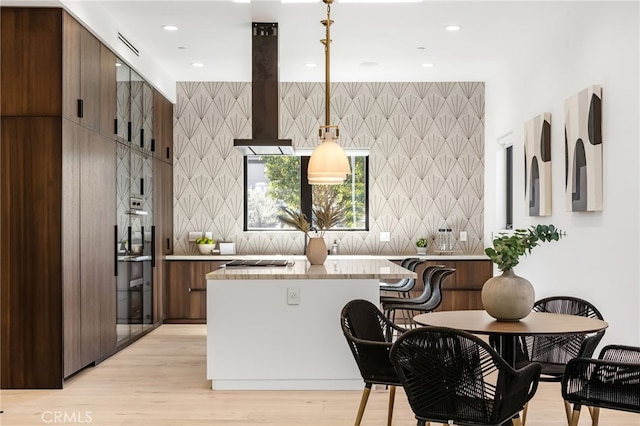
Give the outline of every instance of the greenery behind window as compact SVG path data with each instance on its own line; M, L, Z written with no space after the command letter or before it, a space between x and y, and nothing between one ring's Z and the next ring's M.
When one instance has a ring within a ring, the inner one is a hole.
M345 208L345 221L333 229L349 229L366 230L368 225L367 216L367 157L359 156L350 157L352 172L343 185L318 185L310 186L306 183L306 166L308 157L288 156L248 156L245 161L246 218L245 230L276 229L284 228L277 218L280 206L287 206L294 210L311 211L311 205L319 205L329 199L333 199ZM304 200L310 200L310 205L303 206ZM300 176L305 176L303 181Z

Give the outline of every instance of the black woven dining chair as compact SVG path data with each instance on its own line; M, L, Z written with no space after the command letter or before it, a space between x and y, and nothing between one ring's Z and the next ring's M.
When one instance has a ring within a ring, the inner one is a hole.
M640 413L640 347L621 345L608 345L602 349L597 359L587 358L577 358L570 360L567 364L562 381L562 395L565 401L573 404L573 409L570 421L570 426L577 426L582 404L591 408L592 425L597 426L600 408Z
M540 366L534 363L517 370L513 368L485 341L465 331L441 327L421 327L403 333L393 345L390 354L391 361L402 383L410 405L420 426L430 422L467 426L474 425L501 425L514 419L514 424L519 424L517 414L536 392L540 373Z
M389 385L389 397L387 421L387 425L391 426L396 386L402 386L389 358L389 352L391 348L391 338L396 333L402 333L406 330L389 321L379 309L369 301L358 299L347 303L341 311L341 327L365 384L355 422L355 426L360 425L369 396L373 384Z
M596 333L543 336L539 335L531 336L523 336L518 339L516 347L516 368L532 362L539 363L542 367L540 381L549 382L561 382L568 362L572 359L579 357L592 357L595 350L604 335L605 330ZM570 315L575 315L603 320L603 316L594 305L582 299L569 296L555 296L542 299L534 303L532 311L537 312L546 312ZM565 412L569 424L572 410L569 403L565 402ZM523 413L523 425L525 425L528 406L525 406Z

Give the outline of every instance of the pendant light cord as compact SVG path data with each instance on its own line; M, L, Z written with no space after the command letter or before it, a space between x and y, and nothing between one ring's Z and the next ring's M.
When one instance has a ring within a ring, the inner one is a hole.
M330 18L330 13L332 0L323 0L327 5L327 20L321 21L325 28L325 39L321 40L325 47L325 125L330 127L330 45L331 41L330 36L330 27L333 22Z

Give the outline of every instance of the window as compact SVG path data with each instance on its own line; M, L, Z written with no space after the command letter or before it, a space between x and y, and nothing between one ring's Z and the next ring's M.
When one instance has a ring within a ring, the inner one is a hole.
M509 133L497 139L496 162L496 221L495 225L500 229L513 229L513 154L512 133Z
M283 205L296 210L302 210L310 220L312 216L313 206L332 197L345 208L345 219L334 229L347 230L368 230L368 156L350 156L352 172L342 185L308 185L306 178L309 156L262 156L245 156L245 212L244 229L249 231L258 230L272 230L286 228L277 218Z

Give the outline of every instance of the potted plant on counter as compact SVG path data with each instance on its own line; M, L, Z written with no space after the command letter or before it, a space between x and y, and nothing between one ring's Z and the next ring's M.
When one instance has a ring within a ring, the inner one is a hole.
M215 247L215 240L206 237L202 237L195 240L196 244L199 251L202 255L212 255L212 251Z
M418 256L419 255L426 255L427 251L428 242L427 238L423 237L422 237L417 240L416 240L415 244Z
M313 206L313 221L314 227L312 227L305 214L300 211L294 210L286 206L281 207L281 214L278 215L278 219L284 224L297 229L310 238L306 248L306 256L311 265L319 265L323 264L327 256L327 247L324 238L325 232L337 225L344 219L344 209L336 200L335 196L330 195L324 198L321 203ZM309 234L313 231L313 235Z
M529 314L535 302L535 293L532 284L524 278L517 276L512 269L518 264L521 256L530 254L532 249L542 242L558 241L566 234L552 225L536 225L526 229L517 229L511 234L500 234L493 239L493 246L485 249L486 254L503 274L491 278L485 282L481 294L483 306L487 313L498 320L507 321L516 321L523 318Z

